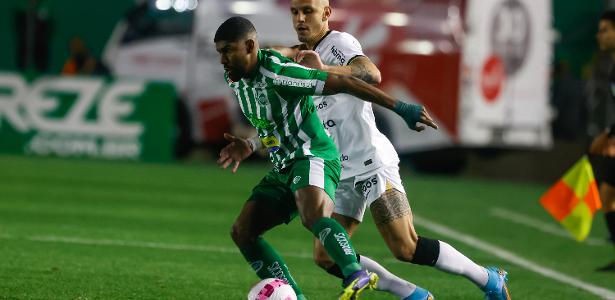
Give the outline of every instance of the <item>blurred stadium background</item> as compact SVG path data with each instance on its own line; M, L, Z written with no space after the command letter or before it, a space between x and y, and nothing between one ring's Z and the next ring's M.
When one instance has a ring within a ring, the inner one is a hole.
M253 135L224 83L211 36L219 24L229 16L238 13L252 19L264 44L294 45L295 38L287 8L289 0L122 0L100 1L48 0L5 0L0 2L0 225L0 299L242 299L257 280L229 238L230 226L252 187L270 168L264 157L253 156L235 175L219 169L214 162L226 131L245 137ZM595 36L599 14L615 6L615 0L573 0L331 0L334 10L332 28L353 33L383 73L382 88L401 98L426 105L443 129L437 132L409 133L400 119L383 110L376 110L379 127L392 141L402 157L401 168L419 231L449 241L481 264L503 265L511 274L510 290L515 299L615 299L615 276L593 271L614 257L601 214L597 213L589 239L576 243L539 204L539 197L585 153L592 136L615 120L615 108L608 91L609 59L597 50ZM439 299L477 299L482 296L465 281L425 268L399 263L393 260L369 218L354 239L356 248L375 257L400 276L431 289ZM271 231L271 241L285 256L293 274L311 299L330 299L338 292L338 285L311 262L311 237L296 223ZM394 299L373 292L364 299Z

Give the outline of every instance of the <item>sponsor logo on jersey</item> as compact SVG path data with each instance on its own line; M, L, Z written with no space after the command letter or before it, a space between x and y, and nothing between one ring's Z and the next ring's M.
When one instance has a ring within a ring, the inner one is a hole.
M274 79L273 84L276 85L281 85L294 87L305 88L311 88L316 85L316 81L314 80L290 79L284 79L276 78L278 79Z
M261 140L262 144L266 147L268 152L271 153L275 152L279 150L281 144L279 140L274 136L266 136L268 137L261 138Z
M293 180L293 184L295 184L299 183L300 179L301 181L301 176L295 176Z
M367 198L370 193L371 192L373 187L377 186L378 182L377 178L378 177L374 176L364 181L363 182L362 187L362 191L365 199L366 198Z
M333 45L331 47L331 52L336 59L338 60L340 65L345 65L346 59L344 54L340 51Z
M326 120L328 121L323 121L322 123L324 128L328 130L328 129L336 126L337 125L335 121L331 120Z

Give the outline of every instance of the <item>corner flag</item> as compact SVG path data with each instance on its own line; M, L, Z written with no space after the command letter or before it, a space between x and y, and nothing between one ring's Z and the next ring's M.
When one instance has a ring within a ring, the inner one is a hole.
M587 156L583 156L572 168L567 171L561 179L557 182L541 197L540 202L543 207L559 222L566 228L577 241L582 241L586 238L590 231L593 217L595 211L601 208L601 203L598 190L591 165Z

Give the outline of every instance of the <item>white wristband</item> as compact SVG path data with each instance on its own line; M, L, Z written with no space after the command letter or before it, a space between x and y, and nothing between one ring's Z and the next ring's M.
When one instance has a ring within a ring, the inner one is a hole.
M261 148L262 144L262 143L258 135L246 139L249 143L253 153L254 152L255 152Z

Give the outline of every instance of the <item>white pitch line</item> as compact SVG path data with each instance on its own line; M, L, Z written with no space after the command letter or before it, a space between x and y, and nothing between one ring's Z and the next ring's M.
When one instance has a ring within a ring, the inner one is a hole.
M31 236L24 238L27 240L41 242L65 243L98 246L119 246L143 248L189 251L209 252L231 254L239 254L238 248L232 247L206 246L202 245L178 244L156 242L138 241L115 240L107 239L91 239L74 237L70 237L50 235L40 235L36 236ZM284 256L299 258L312 258L312 253L285 253ZM7 239L14 239L14 237L0 235L0 238Z
M563 229L552 224L544 222L526 215L502 208L498 207L493 207L495 208L490 209L490 213L494 216L503 219L519 224L527 226L559 237L563 237L567 239L574 240L574 238L567 232ZM603 240L592 238L588 238L584 241L587 245L596 246L602 246L607 245L607 242Z
M416 224L450 239L459 241L469 246L477 249L544 276L573 286L587 291L598 296L608 300L615 300L615 292L577 279L556 271L539 265L533 262L523 258L511 252L490 244L472 236L454 230L448 227L414 215L414 221ZM46 236L39 235L27 237L24 239L39 242L48 242L78 244L100 246L121 246L160 249L209 252L235 254L239 253L237 249L233 247L222 247L182 244L175 244L155 242L100 239L91 239L50 235ZM307 259L312 259L311 253L285 253L284 256ZM1 239L16 239L12 236L0 235Z
M431 231L444 236L450 239L458 241L467 245L467 246L475 248L526 269L555 280L587 291L604 299L611 300L615 300L615 291L614 291L585 282L548 268L541 266L536 263L521 257L509 251L490 244L470 235L460 232L448 227L432 221L414 215L414 220L416 224L424 227Z

